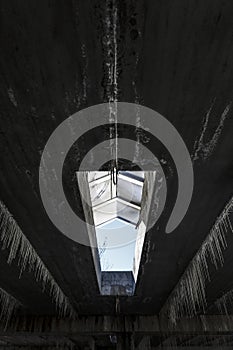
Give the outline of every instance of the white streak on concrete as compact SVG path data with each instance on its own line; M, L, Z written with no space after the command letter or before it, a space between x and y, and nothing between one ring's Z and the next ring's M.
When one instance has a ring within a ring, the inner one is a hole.
M8 90L8 96L12 104L16 107L18 106L18 103L17 103L13 89L10 87Z
M193 161L200 159L207 160L213 152L216 146L223 129L225 120L228 114L232 104L232 102L229 103L226 107L221 115L218 126L215 131L212 137L208 142L204 140L206 136L208 127L209 125L210 116L213 108L214 102L213 102L210 108L206 114L203 121L201 134L198 140L195 141L194 148L193 156L192 157Z

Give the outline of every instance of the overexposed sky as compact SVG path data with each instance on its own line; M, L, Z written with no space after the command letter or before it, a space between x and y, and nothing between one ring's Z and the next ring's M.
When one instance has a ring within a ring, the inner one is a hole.
M103 246L105 241L106 248L104 252L101 256L101 267L102 271L131 271L133 268L133 260L135 253L135 242L137 234L137 231L134 226L116 218L117 219L112 220L107 223L100 226L96 228L96 231L98 246Z

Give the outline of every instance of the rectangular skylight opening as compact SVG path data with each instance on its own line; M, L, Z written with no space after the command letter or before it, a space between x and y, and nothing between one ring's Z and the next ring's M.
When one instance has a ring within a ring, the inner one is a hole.
M141 209L145 180L147 177L147 172L139 171L120 171L114 174L106 171L87 171L87 179L90 195L91 206L93 215L102 279L102 294L125 294L132 295L134 291L134 286L137 279L146 230L146 225L141 218ZM125 284L122 287L121 283Z

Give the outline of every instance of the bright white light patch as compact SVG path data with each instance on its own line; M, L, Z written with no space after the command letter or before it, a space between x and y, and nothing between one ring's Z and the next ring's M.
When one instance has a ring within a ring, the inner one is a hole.
M99 249L101 268L102 271L132 271L134 264L135 247L135 243L137 236L137 231L134 226L119 219L115 219L107 223L101 225L96 228L96 231L98 246L103 247ZM122 246L118 246L117 244L119 240L122 241L126 236L129 243ZM114 247L109 249L108 246Z
M101 271L135 271L135 251L138 234L137 224L139 223L142 195L144 180L144 172L140 171L136 172L120 171L118 173L102 172L88 172L88 178L93 216L96 230L96 234L99 253L101 266Z

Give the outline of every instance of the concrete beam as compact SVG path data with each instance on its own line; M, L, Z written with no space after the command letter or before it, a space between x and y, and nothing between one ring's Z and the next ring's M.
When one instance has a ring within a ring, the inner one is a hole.
M150 350L151 348L150 341L150 337L148 336L143 336L136 349L137 350Z
M4 329L4 325L0 325L0 335L12 335L17 336L17 334L27 336L29 337L33 335L50 335L61 337L61 336L84 335L90 336L109 334L127 334L157 335L164 334L195 334L199 335L212 334L227 334L233 332L233 315L227 316L213 315L215 316L203 316L192 318L182 318L177 324L171 328L166 324L162 323L157 316L84 316L74 320L66 319L48 318L50 317L19 318L13 322L5 331Z

